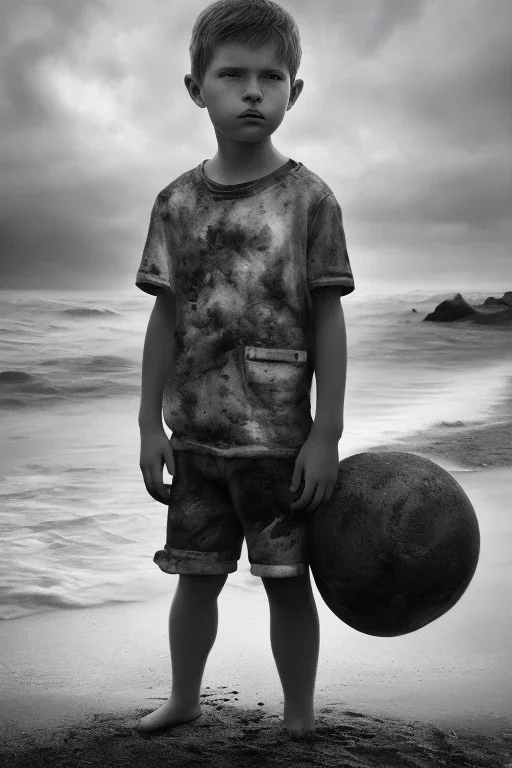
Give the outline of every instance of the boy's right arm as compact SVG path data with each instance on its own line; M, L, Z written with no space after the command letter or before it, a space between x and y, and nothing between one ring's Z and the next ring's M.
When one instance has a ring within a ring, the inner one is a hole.
M162 424L162 400L164 387L171 367L174 363L174 336L176 317L175 296L164 289L160 289L150 316L145 338L142 363L141 399L138 420L141 439L140 466L148 493L159 502L168 504L169 491L162 479L162 473L164 461L170 475L174 476L175 470L173 451Z

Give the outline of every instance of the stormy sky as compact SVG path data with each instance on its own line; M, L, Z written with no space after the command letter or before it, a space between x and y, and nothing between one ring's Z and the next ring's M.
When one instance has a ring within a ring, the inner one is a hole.
M505 0L288 0L281 4L293 14L300 28L303 56L298 76L305 81L303 92L272 138L278 152L301 162L323 178L333 190L343 210L348 248L356 283L361 292L412 288L512 290L512 55L512 2ZM193 22L207 3L203 0L33 0L3 0L0 12L0 289L100 289L140 293L134 285L154 198L170 181L218 151L208 111L198 108L189 97L182 79L190 71L188 48Z

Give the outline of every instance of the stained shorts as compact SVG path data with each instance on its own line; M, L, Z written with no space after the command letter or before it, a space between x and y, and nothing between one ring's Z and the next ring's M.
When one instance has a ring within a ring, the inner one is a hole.
M156 552L153 561L166 573L209 575L236 572L245 536L251 574L260 577L290 577L302 574L307 570L306 522L307 514L303 510L291 511L291 503L300 497L300 493L289 491L295 466L295 458L254 457L228 458L185 450L174 451L175 469L168 508L166 543L164 549Z

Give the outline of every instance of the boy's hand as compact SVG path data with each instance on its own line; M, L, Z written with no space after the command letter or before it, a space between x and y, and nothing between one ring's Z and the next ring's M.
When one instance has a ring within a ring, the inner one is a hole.
M303 509L307 512L311 512L321 504L330 500L337 480L339 460L338 453L338 440L324 437L312 431L300 451L297 457L290 490L294 492L299 488L302 480L304 480L304 487L300 499L291 504L292 511Z
M155 500L165 505L169 505L170 485L163 483L163 467L164 461L170 475L175 476L175 466L173 450L162 426L140 428L141 442L140 460L139 464L147 491Z

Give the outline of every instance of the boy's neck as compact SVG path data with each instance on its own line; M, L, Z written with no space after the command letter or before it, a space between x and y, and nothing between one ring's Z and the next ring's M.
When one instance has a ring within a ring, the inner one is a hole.
M204 170L207 177L212 181L220 184L229 185L238 184L255 180L265 176L273 172L290 160L273 148L267 155L260 155L259 157L241 160L236 161L233 157L229 160L217 153L213 159L209 160L205 163Z

